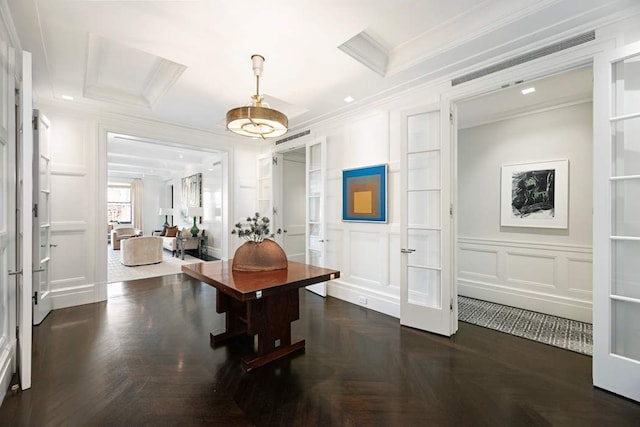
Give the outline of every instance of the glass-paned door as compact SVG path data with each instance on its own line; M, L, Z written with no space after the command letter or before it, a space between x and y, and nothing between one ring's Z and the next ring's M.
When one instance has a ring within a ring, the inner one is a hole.
M401 248L401 324L449 336L457 330L457 320L453 315L453 303L451 272L451 228L450 203L451 199L450 116L448 102L412 111L403 115L403 127L401 169L402 189Z
M640 401L640 262L640 163L640 65L640 42L622 48L614 49L597 57L594 66L594 194L598 195L594 202L594 240L593 244L594 272L594 340L593 373L594 385L635 400Z
M306 169L307 173L306 180L307 188L306 192L307 198L307 224L306 263L323 267L325 262L325 188L326 166L326 141L324 138L308 144L306 147ZM308 289L322 296L327 295L325 282L306 287Z
M270 232L274 234L273 238L278 244L282 245L282 233L277 234L278 229L282 230L282 223L279 213L279 207L282 203L282 196L281 187L282 175L281 171L283 159L281 153L270 153L258 158L258 178L257 201L258 211L262 216L270 218Z
M36 325L40 324L52 309L50 269L51 249L54 245L51 242L51 184L50 133L50 124L47 118L38 111L34 110L33 118L34 128L33 132L34 138L33 169L33 195L36 206L34 210L33 227L33 285L34 289L33 324Z
M258 159L258 180L257 199L258 211L261 215L271 217L273 208L272 189L272 169L273 159L271 153L267 156L263 156Z

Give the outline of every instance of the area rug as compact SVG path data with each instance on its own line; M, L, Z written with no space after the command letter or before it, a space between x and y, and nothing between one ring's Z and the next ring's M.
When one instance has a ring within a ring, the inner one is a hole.
M458 319L461 321L496 330L587 355L592 356L593 337L593 330L591 324L526 310L465 297L458 296Z
M202 260L186 254L184 261L178 257L173 257L169 251L163 251L163 261L157 264L144 265L131 267L125 266L120 262L120 250L113 250L110 245L108 249L108 283L118 282L132 280L168 275L180 273L182 265L204 262Z

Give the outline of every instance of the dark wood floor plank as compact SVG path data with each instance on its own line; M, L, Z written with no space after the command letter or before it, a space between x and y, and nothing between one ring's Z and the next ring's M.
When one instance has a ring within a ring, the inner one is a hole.
M109 302L53 311L34 331L33 389L8 395L0 408L0 425L22 426L61 425L386 425L640 425L640 405L592 387L590 357L463 323L455 337L447 338L400 326L398 320L339 300L301 291L300 320L293 323L292 340L306 339L306 351L246 373L240 363L252 343L246 338L213 348L209 345L209 332L224 330L224 317L215 312L215 289L181 275L111 284Z

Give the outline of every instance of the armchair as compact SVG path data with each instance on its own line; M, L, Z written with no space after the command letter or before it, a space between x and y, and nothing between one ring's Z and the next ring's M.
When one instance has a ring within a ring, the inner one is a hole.
M129 238L133 237L142 236L142 231L131 227L121 227L123 228L118 228L111 231L111 235L112 249L115 250L120 250L121 243L120 240Z

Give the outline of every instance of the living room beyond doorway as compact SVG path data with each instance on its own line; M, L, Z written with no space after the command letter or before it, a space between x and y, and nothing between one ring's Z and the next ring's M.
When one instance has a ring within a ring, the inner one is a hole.
M108 282L120 281L178 273L182 264L218 259L222 256L223 210L223 188L226 153L130 135L108 132L107 136L108 214Z

